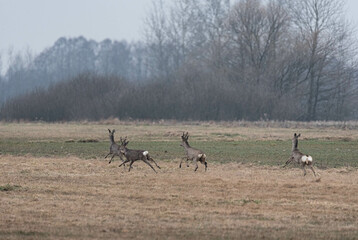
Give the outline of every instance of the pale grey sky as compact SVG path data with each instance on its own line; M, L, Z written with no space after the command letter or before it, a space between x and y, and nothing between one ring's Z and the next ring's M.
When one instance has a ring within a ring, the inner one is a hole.
M41 52L44 48L49 47L60 37L74 37L83 36L88 39L93 39L99 41L108 38L115 40L140 40L143 26L143 20L151 5L151 0L0 0L0 53L4 57L11 46L16 51L27 49L27 47L35 53ZM347 0L347 19L353 22L356 27L358 23L358 0ZM174 0L165 0L169 2Z
M28 47L36 53L41 51L45 48L51 46L60 36L71 37L83 36L87 38L100 41L106 38L117 40L121 40L125 39L129 41L138 40L141 36L141 30L146 12L151 5L151 0L0 0L0 51L5 51L12 46L16 50L21 50Z

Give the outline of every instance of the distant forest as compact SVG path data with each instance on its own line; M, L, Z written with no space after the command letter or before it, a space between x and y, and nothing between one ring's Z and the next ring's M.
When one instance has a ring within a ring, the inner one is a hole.
M161 1L153 1L151 10L144 21L143 40L136 42L116 41L108 39L98 42L83 37L58 39L53 46L34 56L30 51L8 53L9 67L0 78L0 120L12 121L17 120L65 121L76 120L98 120L113 117L121 119L235 120L293 120L304 121L327 120L358 120L358 84L357 45L353 29L344 18L344 0L240 0L232 2L228 0L178 0L166 7Z

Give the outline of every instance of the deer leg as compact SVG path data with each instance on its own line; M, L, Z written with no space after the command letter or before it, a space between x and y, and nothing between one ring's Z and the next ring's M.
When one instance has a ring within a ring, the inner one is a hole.
M293 157L292 157L288 159L283 167L284 169L293 159Z
M147 160L151 161L152 162L160 169L161 169L159 165L154 161L154 159L148 156Z
M106 158L112 153L108 153L105 157Z
M189 167L189 157L188 159L187 157L186 162L187 167Z
M316 174L314 170L313 166L309 165L310 168L314 174L315 177L316 175Z
M180 162L179 168L181 168L182 163L183 161L183 157Z
M131 160L126 159L128 160L126 160L119 165L119 167L120 167L126 163L130 161Z
M131 161L131 163L130 163L128 172L131 170L132 166L132 165L134 162L135 161Z
M304 176L306 176L306 172L305 165L302 165L302 168L304 172Z
M155 173L157 173L155 169L153 167L147 160L143 159L142 159L145 163L151 167Z
M115 155L113 154L109 162L109 165L111 163Z
M182 158L180 162L179 168L181 168L182 163L184 160L184 158ZM188 162L188 157L186 160L187 163L187 167L189 167Z
M121 154L117 155L119 156L122 162L126 161L123 159L123 155ZM124 168L125 166L125 164L123 163Z
M197 160L195 157L194 162L196 166L194 171L197 171L198 167Z
M206 158L202 157L199 159L200 162L205 165L205 172L207 169L207 165Z

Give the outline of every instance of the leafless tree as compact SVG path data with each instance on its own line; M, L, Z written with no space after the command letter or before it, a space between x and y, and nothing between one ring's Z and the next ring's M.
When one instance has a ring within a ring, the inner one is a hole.
M162 0L157 1L152 1L152 9L145 20L145 26L146 24L145 32L145 36L147 47L147 51L148 62L151 66L152 76L157 77L167 77L169 73L168 58L168 53L167 49L168 43L167 29L168 23L167 24L168 18L166 12L166 7Z
M304 84L305 88L306 100L305 120L315 120L317 117L317 111L319 102L331 97L332 90L341 85L336 81L336 78L332 78L332 71L344 71L345 67L341 65L339 58L345 54L348 50L347 39L349 35L347 31L346 25L342 18L344 2L343 0L293 0L287 2L287 8L290 12L291 19L293 24L293 29L303 45L306 56L307 63L305 72L297 84ZM339 81L345 78L338 78Z

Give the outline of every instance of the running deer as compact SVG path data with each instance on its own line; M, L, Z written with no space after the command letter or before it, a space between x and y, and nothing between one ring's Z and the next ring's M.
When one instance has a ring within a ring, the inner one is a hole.
M151 167L153 170L153 171L157 173L155 169L153 167L149 162L153 162L160 170L160 168L154 160L149 156L149 152L144 150L136 150L128 149L127 146L129 142L125 137L124 139L120 138L121 145L120 146L120 151L126 158L126 160L118 166L120 167L125 164L125 163L130 162L129 169L128 171L130 171L132 167L132 164L136 161L141 160Z
M196 166L194 171L197 171L198 167L197 161L198 163L198 161L205 165L205 171L207 170L207 166L206 155L203 151L190 147L188 140L189 136L187 131L187 133L183 133L182 137L181 135L182 143L179 145L185 148L186 154L186 159L187 167L189 167L188 162L190 160L192 160L195 164ZM180 169L183 161L183 158L180 163L179 167Z
M297 135L295 132L294 135L292 139L292 151L290 159L288 160L284 166L285 167L290 163L293 161L301 165L304 172L304 177L306 174L306 166L309 166L312 171L314 174L315 177L316 175L312 165L313 164L313 160L312 156L301 153L298 148L298 138L302 135L300 134Z
M110 149L109 153L104 157L106 158L110 155L112 155L111 160L110 158L109 164L110 164L115 156L119 156L119 157L122 161L122 162L124 161L123 156L124 155L120 152L119 145L115 143L114 138L115 129L112 130L108 129L109 133L109 137L111 142Z

